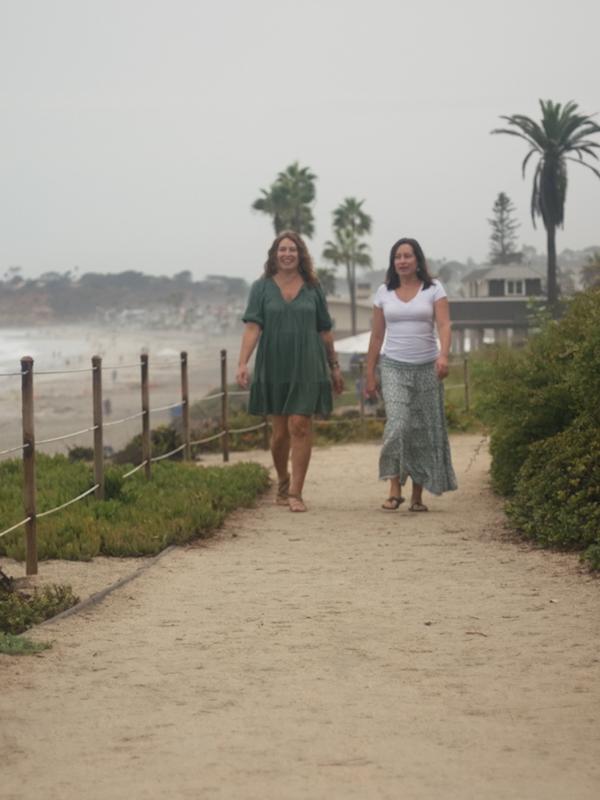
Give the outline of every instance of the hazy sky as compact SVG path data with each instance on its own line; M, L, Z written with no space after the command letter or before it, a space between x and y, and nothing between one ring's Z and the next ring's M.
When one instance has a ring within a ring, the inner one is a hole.
M211 272L253 278L260 270L273 235L269 217L250 211L251 202L295 159L317 174L316 234L309 246L316 257L331 234L331 210L347 196L362 198L375 223L371 244L375 265L383 268L391 242L402 235L417 236L430 258L484 260L490 248L488 218L497 193L505 190L519 209L520 241L544 250L544 229L533 230L529 216L531 171L524 182L519 168L527 145L511 137L489 135L503 113L539 114L538 99L575 100L586 114L600 111L599 49L600 1L498 0L211 0L0 0L0 276L10 265L20 265L29 277L47 270L116 271L135 269L163 275L189 268L197 279ZM570 165L565 230L558 235L558 250L600 244L600 180L587 170Z

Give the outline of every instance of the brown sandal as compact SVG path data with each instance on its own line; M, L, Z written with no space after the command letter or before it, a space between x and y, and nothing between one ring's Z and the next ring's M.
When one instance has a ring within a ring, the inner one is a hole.
M400 505L405 502L405 498L401 496L390 496L381 506L382 510L387 511L397 511ZM386 505L386 503L390 503L392 505Z
M288 505L289 490L291 478L289 474L287 477L282 480L278 481L277 488L277 492L275 502L277 505L286 506Z
M292 494L288 494L288 500L289 510L293 513L302 513L307 511L307 508L305 504L301 495Z
M429 510L427 506L420 502L414 502L409 506L409 511L414 512L426 512Z

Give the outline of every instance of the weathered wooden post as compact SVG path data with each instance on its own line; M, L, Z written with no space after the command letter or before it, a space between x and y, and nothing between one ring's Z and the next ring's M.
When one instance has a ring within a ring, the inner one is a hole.
M367 363L365 359L361 357L360 364L360 378L358 384L358 392L360 397L359 401L360 405L360 429L361 435L365 435L366 424L365 409L365 387L367 384Z
M149 387L148 374L148 364L149 358L147 353L141 353L141 379L142 417L142 458L145 463L145 474L148 481L151 477L151 446L150 423Z
M229 434L228 411L227 369L227 351L223 348L220 352L221 366L221 428L224 433L221 438L222 444L223 462L229 462Z
M468 358L466 355L463 360L463 371L464 389L464 393L465 411L468 413L470 410L470 401L469 370Z
M26 544L26 575L36 575L38 571L37 544L36 495L35 444L33 383L33 358L28 356L21 359L22 386L22 432L23 450L24 508L25 514L28 519L25 526Z
M361 424L364 420L365 414L365 399L364 395L365 379L365 361L361 357L359 364L359 400L360 414Z
M189 399L188 364L187 361L187 352L182 350L181 355L181 388L182 410L182 437L184 446L183 453L184 460L191 460L190 432Z
M102 358L96 355L91 358L92 366L92 373L94 442L94 469L95 483L98 484L95 491L95 497L100 500L103 500L105 495L104 476L103 420L102 397Z

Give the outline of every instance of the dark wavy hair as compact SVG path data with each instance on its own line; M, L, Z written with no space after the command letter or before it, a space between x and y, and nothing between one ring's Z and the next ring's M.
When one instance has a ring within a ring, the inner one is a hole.
M400 277L396 271L394 261L396 253L399 247L404 244L408 244L412 249L417 261L417 276L424 284L423 288L426 289L433 285L433 278L430 273L424 253L420 245L416 239L404 237L396 241L392 247L390 253L389 264L385 279L385 283L389 291L400 287Z
M298 269L305 282L310 286L315 286L319 283L312 260L307 247L300 235L293 231L289 230L284 230L274 240L268 252L268 257L264 267L264 278L275 275L278 269L277 260L277 252L280 242L284 239L289 239L295 243L298 251L299 261Z

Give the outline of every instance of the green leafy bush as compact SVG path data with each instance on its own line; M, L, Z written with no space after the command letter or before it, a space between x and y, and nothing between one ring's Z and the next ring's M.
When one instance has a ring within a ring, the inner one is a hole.
M151 431L150 435L151 443L152 457L161 456L174 450L182 444L182 440L180 435L176 428L172 425L161 425ZM137 434L131 439L123 449L114 453L111 460L115 464L130 464L137 465L143 460L142 453L142 434ZM179 460L183 457L181 451L172 456L173 459Z
M565 315L559 322L547 320L540 333L532 339L522 351L497 350L491 358L475 363L479 392L477 411L491 430L492 484L496 491L511 498L506 510L522 534L541 544L563 548L584 550L584 556L593 568L600 568L600 368L600 289L578 295L567 303Z
M582 421L563 432L532 445L519 472L515 494L507 506L507 513L520 531L527 537L543 545L570 549L585 550L588 561L596 568L600 567L600 469L600 429L586 424Z
M598 426L598 405L596 399L600 390L600 291L579 295L571 301L564 318L560 322L548 321L540 334L532 338L523 350L497 349L488 359L474 362L475 381L480 388L476 405L477 414L491 430L492 486L501 494L510 495L515 491L518 472L527 457L531 444L565 431L582 414Z
M74 595L70 587L65 585L49 585L36 590L30 595L14 590L10 591L0 588L0 631L10 634L19 634L32 626L52 617L76 604L79 598Z

